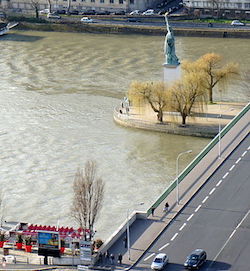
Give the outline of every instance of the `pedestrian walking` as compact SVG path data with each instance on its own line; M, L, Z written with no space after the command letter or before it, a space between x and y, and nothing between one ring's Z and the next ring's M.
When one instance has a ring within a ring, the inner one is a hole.
M99 263L102 264L103 262L103 255L100 251L99 256Z
M118 256L118 263L121 264L122 264L122 255L120 253Z
M152 212L152 216L154 216L155 209L156 208L152 207L151 212Z
M107 249L105 256L105 262L108 263L109 263L110 255L109 251Z
M125 248L127 248L127 237L126 235L123 239L123 243Z
M168 202L166 202L164 208L163 212L164 211L167 212L169 208L169 206Z
M113 266L115 258L114 254L111 254L110 257L110 261Z

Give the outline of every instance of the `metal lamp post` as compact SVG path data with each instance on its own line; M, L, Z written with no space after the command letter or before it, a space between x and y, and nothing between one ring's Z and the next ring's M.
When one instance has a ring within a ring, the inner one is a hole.
M178 205L179 203L179 175L178 177L179 173L178 175L179 167L178 169L179 163L178 165L179 161L179 158L184 154L191 153L192 151L193 150L189 150L184 152L179 153L178 157L177 155L176 164L176 183L177 181L176 186L176 201Z
M127 243L128 253L128 257L129 261L131 259L130 250L130 233L129 218L129 209L127 209ZM137 205L139 206L144 205L144 202L142 202Z

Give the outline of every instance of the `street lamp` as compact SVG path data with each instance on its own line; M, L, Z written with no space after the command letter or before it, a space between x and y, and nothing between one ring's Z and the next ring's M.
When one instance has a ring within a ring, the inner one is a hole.
M131 259L130 250L130 236L129 221L129 209L127 209L127 243L128 253L128 257L129 261ZM142 202L136 205L140 206L144 205L144 202Z
M183 152L179 153L178 157L177 155L176 164L176 201L178 205L179 203L179 178L178 174L179 176L178 169L179 171L178 167L179 159L183 154L187 154L192 152L192 150L190 150Z

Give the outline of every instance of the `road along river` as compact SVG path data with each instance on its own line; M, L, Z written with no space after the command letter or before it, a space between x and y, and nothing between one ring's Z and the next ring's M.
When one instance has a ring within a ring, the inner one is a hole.
M163 48L164 36L104 35L46 32L36 32L14 31L0 39L0 60L1 82L0 102L1 118L0 122L1 166L1 185L3 196L2 217L6 220L17 220L40 224L56 224L58 219L62 225L76 225L70 216L70 207L72 196L72 184L77 167L83 166L87 159L96 159L99 165L99 173L106 182L104 206L96 226L97 236L106 239L126 217L127 209L132 209L137 203L144 202L144 209L152 203L175 176L175 163L177 155L184 150L192 149L193 153L182 158L180 162L181 169L210 141L208 139L179 136L128 129L118 126L112 120L113 109L124 96L131 80L162 80ZM177 37L176 42L176 50L180 59L194 59L207 52L221 53L228 61L239 61L242 70L249 71L250 57L249 53L250 41L237 39L187 38ZM250 95L246 82L239 82L223 95L223 101L248 102Z

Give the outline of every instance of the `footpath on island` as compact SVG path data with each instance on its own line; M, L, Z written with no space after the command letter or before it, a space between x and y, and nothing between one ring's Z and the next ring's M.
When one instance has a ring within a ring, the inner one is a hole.
M157 113L153 111L150 106L143 108L130 106L128 111L120 106L115 107L113 116L116 123L125 127L136 128L153 131L189 136L194 136L212 138L218 133L219 129L221 129L225 126L242 110L245 105L244 103L220 102L221 103L208 104L204 109L203 113L194 113L186 119L186 126L181 126L181 118L180 114L171 112L164 112L163 119L163 123L160 123L157 119Z

